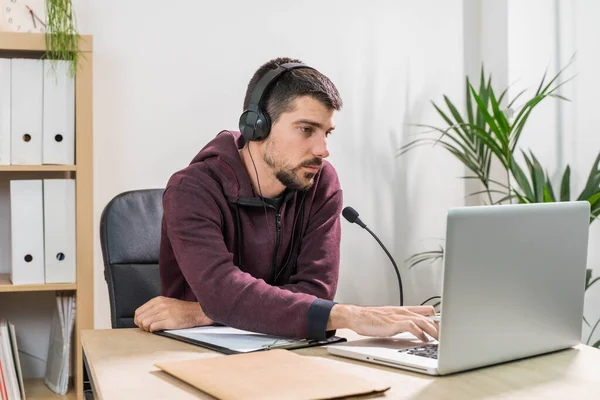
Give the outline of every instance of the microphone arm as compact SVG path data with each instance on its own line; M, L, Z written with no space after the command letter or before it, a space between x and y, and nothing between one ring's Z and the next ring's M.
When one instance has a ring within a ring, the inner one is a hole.
M393 265L397 278L399 286L400 306L403 306L403 287L401 278L399 270L393 258L387 249L377 236L366 226L363 228L368 231L375 239L383 249L389 258Z
M403 287L401 278L399 270L393 258L387 249L384 245L374 233L360 220L358 212L351 207L347 207L343 208L342 215L348 222L357 224L361 227L367 230L375 239L378 243L383 249L391 261L394 267L397 276L399 287L400 302L400 306L403 306Z

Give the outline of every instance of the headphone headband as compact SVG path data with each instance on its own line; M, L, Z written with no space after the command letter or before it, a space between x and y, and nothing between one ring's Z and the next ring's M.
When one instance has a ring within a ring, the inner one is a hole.
M282 74L286 72L294 69L305 68L312 68L306 65L299 63L286 63L279 66L278 68L270 70L260 79L255 88L249 102L248 109L252 106L260 107L261 102L263 97L268 90L271 86Z

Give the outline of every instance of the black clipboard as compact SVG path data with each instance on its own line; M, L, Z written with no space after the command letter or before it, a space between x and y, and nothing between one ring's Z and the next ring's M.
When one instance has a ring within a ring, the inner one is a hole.
M327 345L335 343L347 342L346 338L336 336L332 336L324 340L303 340L290 345L274 346L245 352L241 352L228 348L194 339L164 331L155 331L154 334L165 337L177 340L216 351L227 355L265 351L272 349L281 349L292 350Z

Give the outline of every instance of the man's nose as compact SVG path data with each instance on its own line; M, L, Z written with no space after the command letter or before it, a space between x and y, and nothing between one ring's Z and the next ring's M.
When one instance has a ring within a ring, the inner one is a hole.
M318 157L323 159L328 157L329 153L327 143L327 138L325 136L318 138L317 141L313 147L312 152L315 157Z

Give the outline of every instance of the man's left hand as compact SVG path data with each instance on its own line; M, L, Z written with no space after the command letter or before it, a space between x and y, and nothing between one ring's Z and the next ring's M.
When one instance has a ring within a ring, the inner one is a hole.
M204 326L213 324L212 320L206 316L199 303L180 300L161 296L157 296L138 308L135 312L134 323L143 330L153 332L153 331L169 329L183 329L198 326Z

